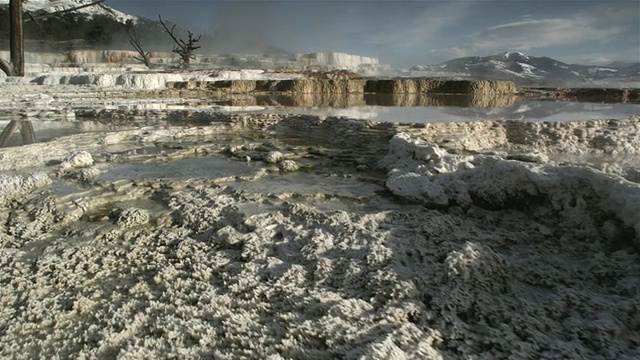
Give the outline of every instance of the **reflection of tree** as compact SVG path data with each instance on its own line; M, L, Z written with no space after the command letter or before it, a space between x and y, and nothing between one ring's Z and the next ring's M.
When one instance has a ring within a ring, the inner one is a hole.
M31 144L36 142L35 133L31 121L23 121L13 120L7 125L0 135L0 147L5 147L8 140L14 131L15 132L19 125L20 128L20 132L22 136L22 140L24 145Z

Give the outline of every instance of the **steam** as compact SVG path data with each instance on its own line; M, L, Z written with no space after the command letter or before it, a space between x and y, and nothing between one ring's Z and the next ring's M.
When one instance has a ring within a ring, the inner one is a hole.
M288 27L283 18L283 14L279 13L277 6L281 8L282 4L279 5L260 1L242 1L238 2L228 2L221 4L220 11L213 15L211 26L213 30L212 39L207 46L212 52L220 54L226 53L261 54L278 49L296 52L291 46L295 36L293 31L287 31Z

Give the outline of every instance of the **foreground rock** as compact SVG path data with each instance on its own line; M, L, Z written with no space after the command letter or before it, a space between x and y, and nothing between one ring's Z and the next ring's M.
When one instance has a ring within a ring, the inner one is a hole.
M120 132L75 135L47 143L0 150L3 161L0 220L6 225L0 233L0 357L25 358L39 357L134 358L370 358L375 359L410 358L445 359L476 356L490 358L640 358L637 303L640 292L640 185L586 166L561 165L543 156L521 154L520 160L508 160L512 144L552 150L564 136L575 150L598 149L592 140L600 134L611 140L607 149L631 153L638 148L639 139L628 136L639 121L631 118L617 123L523 124L515 137L505 122L479 123L476 132L466 132L465 147L445 149L446 130L472 124L439 124L429 129L343 119L297 116L238 115L223 117L204 112L157 113L197 122L197 127L152 126ZM62 160L74 164L69 170L99 169L94 179L59 176ZM486 140L492 132L505 136Z
M632 117L627 119L579 121L557 123L510 121L486 121L424 124L418 127L404 128L403 131L458 154L493 154L515 159L527 159L532 162L543 162L587 164L600 170L622 176L631 181L640 182L640 118Z

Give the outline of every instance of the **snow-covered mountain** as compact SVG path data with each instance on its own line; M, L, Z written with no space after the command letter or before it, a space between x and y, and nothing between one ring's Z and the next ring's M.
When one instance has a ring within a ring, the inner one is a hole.
M591 66L575 64L569 64L547 57L539 57L529 56L519 52L506 52L500 54L482 57L467 57L455 59L436 65L416 66L409 69L410 75L443 76L462 78L512 80L518 85L562 86L594 83L627 83L640 82L640 64L613 63L606 66Z
M23 10L35 15L40 12L52 13L74 8L93 3L95 1L89 0L25 0L23 4ZM97 16L109 16L120 22L124 23L129 20L136 21L137 17L122 12L111 8L103 3L97 4L97 5L80 8L73 11L77 14L81 14L90 17ZM0 6L9 4L9 0L0 0Z
M157 21L131 15L112 8L103 3L82 7L97 2L94 0L24 0L23 11L27 14L23 16L26 45L27 51L43 51L65 49L117 49L129 43L127 29L133 26L140 37L144 41L148 51L160 51L172 46L170 41ZM9 25L7 21L0 21L0 49L7 49ZM0 0L0 18L5 20L8 16L9 0ZM179 34L186 32L184 29L176 28ZM60 12L54 16L45 15Z

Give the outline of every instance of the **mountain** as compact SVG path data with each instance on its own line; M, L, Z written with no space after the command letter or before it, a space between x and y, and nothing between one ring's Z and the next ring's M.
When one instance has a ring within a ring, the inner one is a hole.
M25 0L23 6L23 10L35 16L41 14L58 12L91 4L94 1L80 0ZM114 18L117 22L125 23L130 20L135 22L138 18L111 8L103 3L92 6L84 7L73 10L74 13L91 18L95 16L105 16ZM7 5L10 0L0 0L0 5Z
M79 8L78 7L96 2L92 0L26 0L23 5L23 18L26 47L27 51L71 49L116 49L129 48L129 40L128 29L134 29L142 41L147 51L169 51L173 45L158 21L148 19L127 14L112 8L102 3L96 5ZM8 20L0 22L0 49L7 49L9 28ZM0 0L0 19L8 19L8 8L9 0ZM182 38L186 30L176 27L176 33ZM46 16L53 13L57 14L50 16ZM202 41L206 40L204 35Z
M506 52L500 54L482 57L477 56L453 59L437 65L415 66L409 69L410 75L436 76L443 77L506 80L514 81L517 85L542 86L558 86L613 83L628 84L640 82L640 64L614 63L605 66L592 66L566 63L547 57L539 57L529 56L519 52Z

